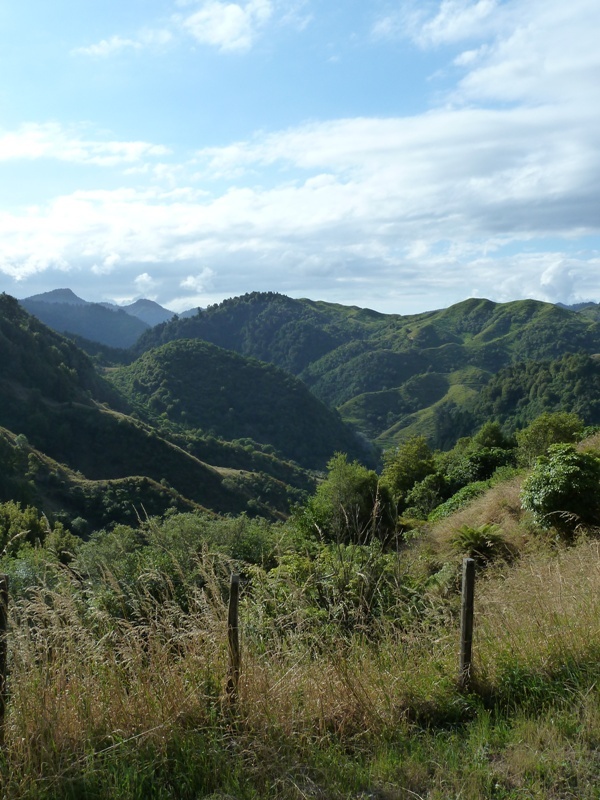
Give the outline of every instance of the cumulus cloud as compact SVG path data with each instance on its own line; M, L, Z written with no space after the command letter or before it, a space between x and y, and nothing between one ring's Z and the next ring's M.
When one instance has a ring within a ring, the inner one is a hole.
M273 5L271 0L250 0L244 4L208 0L199 9L182 20L182 27L195 39L200 43L214 46L223 51L244 51L250 48L262 27L269 21L273 13Z
M22 282L51 270L93 270L99 282L104 274L122 282L125 295L137 279L167 305L202 304L253 289L269 289L402 311L439 307L472 294L505 300L528 296L572 302L598 296L600 176L600 55L593 35L600 25L600 6L591 0L573 0L567 9L555 0L447 2L430 5L411 35L426 46L453 45L450 57L461 76L447 103L426 113L407 117L337 119L305 124L196 152L193 164L174 166L155 188L71 193L25 213L0 213L0 272ZM48 126L31 126L14 135L0 133L0 158L58 158L86 163L131 163L135 170L145 169L144 160L161 153L153 144L91 141ZM210 1L181 17L188 20L202 11L196 31L212 46L231 50L247 48L274 12L270 2L224 3ZM457 46L469 38L468 49L457 55Z
M189 275L179 283L181 287L187 290L200 294L206 291L211 285L215 274L213 270L207 267L205 267L199 274Z
M152 299L153 294L160 284L160 281L155 280L149 273L145 272L135 277L133 282L139 294Z

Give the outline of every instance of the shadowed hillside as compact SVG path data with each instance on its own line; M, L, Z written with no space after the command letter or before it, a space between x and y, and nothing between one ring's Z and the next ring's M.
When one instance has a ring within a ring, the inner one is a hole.
M131 365L110 371L108 375L112 383L134 403L148 407L156 414L188 428L200 428L228 440L247 438L269 445L282 455L310 468L323 468L334 451L343 451L355 456L364 455L364 451L353 434L334 413L313 396L299 380L277 368L201 341L180 340L148 352Z

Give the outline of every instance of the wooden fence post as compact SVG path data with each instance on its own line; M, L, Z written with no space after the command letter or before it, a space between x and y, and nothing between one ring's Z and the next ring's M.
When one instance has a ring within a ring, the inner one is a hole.
M237 699L240 673L241 656L239 638L239 622L238 618L239 604L239 594L240 576L232 573L231 577L229 607L228 612L228 635L229 657L229 675L227 685L227 694L234 705Z
M6 702L7 666L7 657L8 641L7 643L9 584L9 579L7 575L0 575L0 747L4 746L4 729Z
M472 673L472 653L473 631L474 601L475 567L475 561L471 558L463 558L461 610L460 651L459 684L461 689L466 690L470 688Z

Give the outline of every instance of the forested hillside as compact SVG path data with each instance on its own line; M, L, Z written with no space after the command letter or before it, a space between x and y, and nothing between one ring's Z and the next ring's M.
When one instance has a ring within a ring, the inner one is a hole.
M212 306L189 319L177 319L143 333L135 346L136 354L159 344L184 338L200 339L275 364L300 377L317 397L340 411L342 418L354 424L366 436L385 448L415 434L426 435L436 447L452 444L448 427L461 420L455 439L464 432L472 432L480 421L478 417L469 423L477 393L496 373L511 364L554 359L569 353L600 353L600 322L586 311L576 312L532 300L500 304L485 300L470 299L444 310L404 317L306 300L297 300L271 293L253 293Z
M107 378L138 407L146 407L155 418L166 419L184 429L199 429L228 440L247 439L270 446L271 451L311 469L323 469L327 461L336 450L369 460L371 453L341 421L338 416L312 395L302 382L280 369L198 340L179 340L147 352L131 365L108 371Z
M68 517L80 516L97 525L107 520L107 507L112 509L113 521L141 513L162 513L168 508L204 507L223 513L246 512L268 516L282 516L314 483L308 472L291 459L322 469L336 448L358 452L356 437L294 378L265 365L251 362L230 353L215 354L216 348L195 343L171 345L174 357L170 367L168 354L145 354L143 364L131 366L132 386L143 386L138 380L160 375L160 385L151 386L147 398L133 388L131 397L99 375L89 357L70 342L26 313L12 297L0 296L0 393L0 424L5 430L6 453L4 497L20 497L51 513L62 510ZM99 482L120 482L117 489L106 493L106 504L98 506ZM170 394L186 379L189 392L178 400ZM186 353L199 348L205 356L186 361ZM189 403L190 421L181 416L182 403ZM209 416L201 419L193 416L198 409ZM170 415L173 399L180 410Z

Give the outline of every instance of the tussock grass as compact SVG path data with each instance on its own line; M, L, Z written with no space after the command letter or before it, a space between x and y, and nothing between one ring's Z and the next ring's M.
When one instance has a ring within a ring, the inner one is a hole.
M426 540L427 546L443 560L449 560L456 556L452 542L457 530L463 527L479 528L488 524L496 526L500 529L506 542L517 552L523 552L532 548L538 550L540 546L540 536L538 530L534 533L528 516L521 507L520 492L524 476L519 475L511 479L494 485L481 496L476 498L467 506L440 520L432 525Z
M411 615L375 618L370 629L350 630L308 620L304 585L294 586L294 608L266 616L265 608L276 608L281 584L248 582L241 598L242 672L237 707L231 708L224 691L227 673L226 596L229 561L200 554L203 586L188 586L186 603L155 597L148 587L169 584L158 575L140 580L137 595L106 571L104 582L122 602L105 604L100 593L63 568L55 565L50 589L31 590L11 605L9 700L2 765L2 797L11 798L204 798L220 791L236 798L435 798L593 797L600 774L600 690L600 544L584 538L574 546L523 550L517 562L489 567L477 580L474 648L476 692L466 696L457 689L458 620L456 595L430 594L437 613L426 613L427 604L416 605ZM516 486L488 498L488 507L511 508Z
M596 540L584 540L575 548L560 548L554 555L540 553L523 558L517 565L495 580L483 581L478 595L479 667L481 678L495 687L496 693L505 699L521 703L530 696L535 700L551 700L554 692L560 695L594 678L600 678L600 543Z

